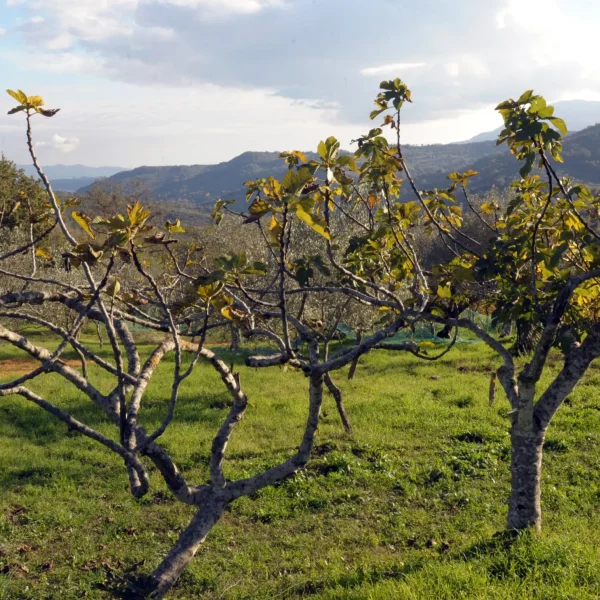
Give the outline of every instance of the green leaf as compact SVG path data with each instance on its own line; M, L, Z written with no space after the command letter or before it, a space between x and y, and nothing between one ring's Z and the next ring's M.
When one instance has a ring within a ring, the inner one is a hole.
M330 235L327 231L325 222L317 218L313 217L310 213L306 212L302 206L299 203L296 207L296 213L299 219L300 219L311 227L314 231L318 233L330 241Z
M543 119L547 119L553 116L554 110L555 110L553 106L548 106L542 109L537 113L539 118Z
M249 267L244 270L244 274L255 275L264 275L267 271L267 264L257 261Z
M119 292L121 288L121 286L118 280L114 279L106 288L106 292L112 297L114 298Z
M25 104L27 100L27 96L20 90L17 91L19 92L12 91L14 90L7 89L6 92L14 99L20 103L24 105Z
M176 219L172 224L170 221L167 221L164 227L165 230L171 233L184 233L185 229L181 226L180 219Z
M548 267L552 269L556 268L559 264L563 254L569 247L569 243L563 243L555 250L550 259Z
M563 135L567 135L568 133L567 125L563 119L556 117L550 117L549 119L554 127Z
M530 101L533 95L533 90L527 90L520 96L517 102L519 104L524 104Z
M543 97L539 96L533 100L532 101L528 112L533 113L539 113L540 110L545 109L547 105L546 101Z
M379 115L387 109L383 108L380 108L382 109L376 109L371 112L369 116L370 119L373 120Z
M92 239L95 239L95 235L90 226L90 223L92 223L92 219L86 215L78 211L73 211L72 214L73 219L77 222Z
M452 298L452 294L451 290L450 285L438 285L437 292L437 296L444 299L450 299Z
M320 157L324 160L327 158L327 148L324 141L320 141L318 147L317 146L317 151Z
M297 171L289 170L286 174L282 182L283 187L286 192L295 195L302 191L306 183L312 179L312 175L309 170L305 168L302 168Z

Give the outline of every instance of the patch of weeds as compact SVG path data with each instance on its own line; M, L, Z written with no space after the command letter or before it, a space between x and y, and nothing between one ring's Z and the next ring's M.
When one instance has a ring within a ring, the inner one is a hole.
M474 400L473 396L469 395L463 395L453 400L452 403L459 408L466 408L471 406L474 404Z
M484 444L486 441L486 436L480 433L468 431L462 434L458 434L452 438L460 442L479 444Z
M15 479L22 480L28 479L35 480L47 480L52 478L53 474L51 469L42 467L30 469L14 472L13 471L12 475Z
M451 458L449 465L453 471L456 479L462 476L472 477L475 478L493 474L497 467L497 458L496 453L485 449L468 449L466 448L455 453Z
M333 473L339 473L345 475L350 475L353 471L355 466L348 456L335 453L330 456L325 456L322 460L314 462L307 467L307 471L323 476L327 476Z
M374 584L389 580L394 580L401 581L420 570L423 564L422 560L418 559L412 562L371 567L366 567L360 566L352 573L340 576L326 587L331 588L340 587L346 589L350 589L359 587L365 584Z
M319 445L315 445L312 450L312 456L322 456L326 454L330 453L338 449L338 444L331 440Z
M447 477L447 473L440 469L435 468L424 474L423 480L423 484L426 486L431 486L441 481Z
M561 440L555 439L547 439L544 443L543 447L543 451L563 454L569 451L569 445L565 442Z

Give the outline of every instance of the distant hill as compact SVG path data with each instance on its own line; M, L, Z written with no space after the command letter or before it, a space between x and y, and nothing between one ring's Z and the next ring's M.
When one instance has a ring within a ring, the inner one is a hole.
M600 186L600 125L594 125L586 128L581 131L570 134L564 139L564 163L558 163L554 165L557 172L560 176L569 176L582 183L588 184L595 187ZM498 148L498 152L489 153L472 163L471 168L477 171L481 174L472 180L470 186L474 192L483 193L495 186L501 189L509 185L519 175L515 158L507 151L507 147L503 145ZM431 185L443 185L438 181L429 180Z
M570 132L576 132L592 125L600 123L600 101L570 100L572 101L560 101L553 103L555 109L555 114L565 120ZM496 130L481 133L466 141L473 142L492 141L498 138L498 134L502 131L502 127L498 127Z
M44 166L44 170L48 177L54 180L59 179L66 179L85 178L97 179L103 177L109 177L119 172L127 170L121 167L106 166L104 167L93 167L79 164L71 165L58 164L56 165ZM37 173L32 165L28 164L26 165L18 165L18 167L24 170L27 175L33 176L37 176Z
M57 164L55 165L44 166L44 171L50 179L55 190L69 193L73 193L82 188L90 185L99 179L106 178L125 170L120 167L92 167L80 164L70 165ZM37 178L37 173L35 169L32 165L18 165L18 167L24 170L26 174Z
M245 181L270 176L281 178L285 174L286 165L278 156L278 152L246 152L228 161L213 165L167 166L146 166L119 173L102 180L99 184L110 186L118 185L126 189L141 181L155 198L168 202L184 201L194 206L209 207L219 198L236 200L239 207L245 207ZM505 145L498 147L492 141L471 143L419 146L405 146L405 154L413 175L422 189L444 188L448 186L447 173L458 170L474 169L480 173L469 185L475 193L483 193L494 187L504 189L518 176L518 165ZM600 124L566 136L564 143L565 164L556 165L558 173L595 186L600 186ZM81 193L90 190L89 185L77 191ZM307 153L309 159L316 155Z
M82 188L90 185L99 180L99 178L91 177L77 177L75 178L69 178L65 179L55 178L51 178L52 187L57 191L73 193Z
M284 162L278 158L279 152L246 152L228 161L213 165L167 166L146 166L116 174L103 180L101 184L108 186L119 185L126 189L137 182L141 182L150 189L154 197L168 201L188 200L197 205L211 206L217 198L233 199L238 201L240 206L245 206L245 193L244 182L271 175L278 178L283 176L287 168ZM444 178L448 172L467 167L476 160L490 153L498 152L493 143L485 142L480 144L468 144L409 146L405 147L406 157L411 162L415 177L431 177ZM77 191L83 193L89 190L90 185ZM315 154L307 153L309 159L314 158Z

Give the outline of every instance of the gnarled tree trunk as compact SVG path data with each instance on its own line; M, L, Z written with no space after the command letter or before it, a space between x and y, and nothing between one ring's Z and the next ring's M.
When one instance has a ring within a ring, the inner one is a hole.
M198 512L189 525L181 534L176 544L151 576L147 588L148 593L147 597L157 600L163 599L189 564L213 527L219 520L225 508L225 503L213 496L202 504Z

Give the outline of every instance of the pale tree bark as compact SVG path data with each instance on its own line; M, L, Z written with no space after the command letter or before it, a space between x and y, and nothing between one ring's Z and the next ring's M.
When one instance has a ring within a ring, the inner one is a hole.
M511 491L507 523L507 529L519 529L534 528L539 531L542 523L541 497L542 459L545 433L534 428L530 431L514 431L511 435Z
M189 526L184 530L175 545L149 579L146 589L147 597L157 600L164 598L189 564L213 527L219 520L223 512L225 505L222 500L213 494L207 494L205 499Z
M184 530L175 546L146 582L144 592L147 597L158 600L164 598L194 557L214 525L218 522L227 504L238 498L252 493L287 478L305 465L310 457L319 420L322 402L322 391L323 375L310 375L309 414L302 441L297 453L287 461L253 477L228 483L223 476L222 467L222 457L229 438L239 419L240 412L246 403L245 397L240 390L228 417L214 440L211 467L211 485L197 489L195 503L200 509L188 527ZM232 382L233 388L237 384Z

